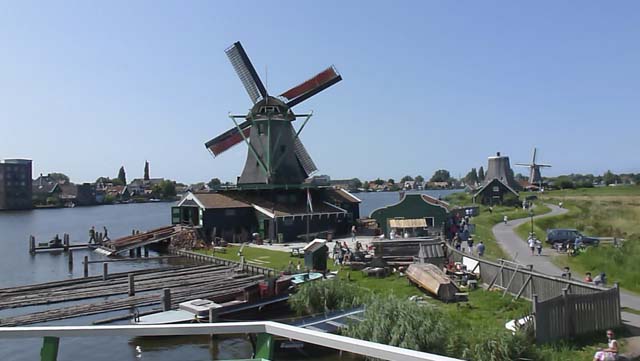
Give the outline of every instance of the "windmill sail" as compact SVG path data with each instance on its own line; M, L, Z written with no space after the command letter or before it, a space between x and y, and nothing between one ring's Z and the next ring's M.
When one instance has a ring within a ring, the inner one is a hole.
M326 89L336 83L342 80L341 76L333 66L331 66L310 79L281 94L281 96L287 99L287 106L292 107L297 104Z
M252 64L249 59L240 42L236 42L232 46L225 50L226 54L254 104L261 98L265 98L267 96L267 92Z
M238 129L234 127L211 140L205 143L205 147L211 151L215 157L222 153L243 141L243 138ZM251 121L245 121L238 126L242 129L245 138L249 138L250 134L251 125Z
M294 134L294 152L298 161L304 170L308 177L314 173L318 170L315 164L304 146L301 141L299 137L295 136L295 130L292 125L291 129Z

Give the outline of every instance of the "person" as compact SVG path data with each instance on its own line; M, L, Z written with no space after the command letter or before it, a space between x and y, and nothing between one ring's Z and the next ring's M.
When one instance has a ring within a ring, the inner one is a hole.
M395 231L396 230L392 229L389 234L389 239L393 240L395 237Z
M538 255L539 256L541 256L542 250L542 242L538 239L536 237L535 242L536 247Z
M103 234L103 240L105 241L109 241L108 235L108 231L106 227L107 226L103 226L104 233Z
M590 272L587 272L585 278L584 277L584 282L589 283L593 282L592 275Z
M562 278L571 279L571 274L570 269L567 265L565 268L564 266L563 272L561 276Z
M473 246L474 242L473 237L469 236L469 237L467 241L468 250L470 254L473 254Z
M531 253L531 255L534 255L535 249L535 241L534 237L532 233L530 233L529 236L528 241L528 245L530 249Z
M485 249L485 244L484 246L483 241L480 241L477 247L477 251L479 256L482 257L484 255Z
M89 231L89 236L90 236L88 244L89 243L95 243L96 241L96 237L95 226L92 226L90 230Z
M593 281L595 285L606 285L606 274L603 272L600 273L600 274L595 277Z
M293 264L292 260L289 260L288 267L288 273L291 274L293 269Z
M299 259L296 266L296 269L298 272L301 271L301 262Z
M505 226L508 222L508 216L506 215L504 215L503 219Z
M491 206L490 205L488 209L490 214L493 212L493 207Z
M354 225L352 225L351 229L352 241L355 242L356 240L356 226Z
M461 246L462 242L460 238L456 236L455 241L455 248L457 251L461 251Z
M598 350L595 354L593 360L596 361L616 361L618 354L618 344L614 337L614 332L610 329L606 331L608 343L607 348Z
M558 205L559 205L559 208L563 208L563 203L561 200Z

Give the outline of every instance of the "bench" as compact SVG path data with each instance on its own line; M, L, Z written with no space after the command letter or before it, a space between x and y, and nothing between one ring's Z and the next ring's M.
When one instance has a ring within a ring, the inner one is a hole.
M226 249L225 247L215 246L217 247L213 247L214 254L215 253L226 253Z

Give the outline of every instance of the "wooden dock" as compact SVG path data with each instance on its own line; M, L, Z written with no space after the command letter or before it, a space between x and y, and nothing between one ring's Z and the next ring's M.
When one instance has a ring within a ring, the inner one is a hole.
M192 228L180 226L165 226L142 233L138 233L112 240L107 241L100 245L97 249L100 253L110 256L129 252L130 256L134 252L140 253L141 249L152 244L171 241L174 237L179 237L185 234L194 232Z
M177 307L178 303L198 298L217 300L226 300L235 298L243 294L246 289L257 285L258 281L264 279L263 275L252 276L246 273L237 273L233 267L221 265L198 265L114 274L107 277L91 277L0 289L0 309L15 308L37 305L96 299L102 299L98 302L78 304L0 319L0 326L17 326L90 315L119 310L130 310L134 308L163 304L163 294L168 290L170 298L166 303L171 307Z

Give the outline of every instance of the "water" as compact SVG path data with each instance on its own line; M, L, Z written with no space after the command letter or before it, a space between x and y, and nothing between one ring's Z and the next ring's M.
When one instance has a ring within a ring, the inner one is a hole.
M0 212L0 288L72 278L83 277L82 260L85 255L91 260L105 259L100 254L86 250L74 250L74 266L69 270L66 253L42 253L32 256L28 253L28 235L34 235L37 242L46 242L56 234L70 233L72 243L85 243L88 239L88 230L93 224L99 232L106 225L111 238L129 235L134 228L143 231L170 224L170 209L172 202L121 205L38 210L14 212ZM192 337L141 338L120 337L98 338L63 338L60 345L59 360L152 360L162 361L177 360L203 361L208 360L250 358L251 346L244 337L219 337L212 340L207 337ZM0 360L17 361L39 359L40 339L0 340ZM366 217L376 208L399 202L398 192L356 193L361 200L361 216ZM144 262L117 262L109 264L110 272L121 272L138 269L162 267L171 264L176 260L159 260ZM124 314L123 310L116 312L51 322L55 325L88 325L94 320ZM288 359L311 359L316 361L337 359L338 355L320 356L313 352L313 357L305 353L289 355ZM39 306L17 310L0 310L0 319L14 314L38 311L50 306ZM102 271L102 263L90 264L90 275L99 275ZM423 192L436 197L443 197L453 192L449 190ZM343 355L342 360L358 359L348 355ZM58 303L50 307L62 307Z

